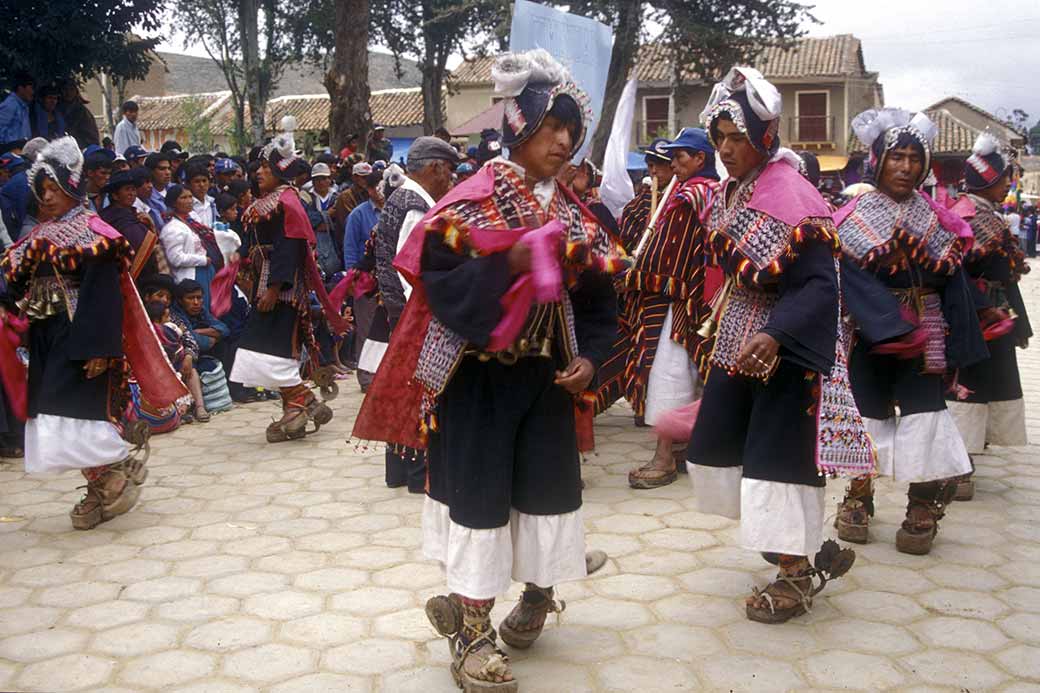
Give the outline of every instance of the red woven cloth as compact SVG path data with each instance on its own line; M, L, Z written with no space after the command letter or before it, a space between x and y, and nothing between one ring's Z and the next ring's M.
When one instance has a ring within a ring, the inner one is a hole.
M232 294L240 265L240 261L236 261L218 270L211 282L210 291L211 295L210 310L215 317L219 318L226 314L230 311L232 300Z
M27 369L18 356L16 351L21 341L21 335L28 330L28 320L8 313L0 326L0 377L7 399L12 411L18 420L24 422L27 417Z

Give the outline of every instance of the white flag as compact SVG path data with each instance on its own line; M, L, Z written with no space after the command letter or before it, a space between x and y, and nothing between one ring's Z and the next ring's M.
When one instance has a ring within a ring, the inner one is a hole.
M600 194L602 201L616 218L620 216L622 209L634 196L633 184L627 170L627 157L630 146L636 94L637 81L631 78L625 86L617 106L610 135L604 156L603 169L603 179L600 189Z

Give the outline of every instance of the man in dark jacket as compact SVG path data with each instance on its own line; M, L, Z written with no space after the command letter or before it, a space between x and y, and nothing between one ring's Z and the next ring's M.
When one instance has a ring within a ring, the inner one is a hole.
M409 150L408 165L409 176L401 186L388 196L375 233L376 276L391 331L397 324L411 290L392 266L393 260L415 226L425 214L451 187L451 174L458 157L457 151L438 137L419 137ZM422 458L407 460L388 449L386 453L386 484L395 487L407 484L411 492L422 493L425 481Z

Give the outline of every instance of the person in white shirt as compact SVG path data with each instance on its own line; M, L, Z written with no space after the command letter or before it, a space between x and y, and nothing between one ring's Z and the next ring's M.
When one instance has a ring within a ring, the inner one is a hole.
M203 226L212 229L218 218L213 197L207 195L210 187L210 174L208 168L202 165L192 164L188 170L185 177L193 198L192 203L191 217Z
M140 146L141 142L140 134L136 124L139 113L138 103L128 99L122 106L121 110L123 118L116 126L113 135L114 145L116 154L122 154L130 147L135 145Z
M1021 217L1017 210L1013 208L1010 213L1006 214L1005 218L1012 234L1016 239L1020 239L1021 227Z
M179 284L183 279L192 279L198 282L202 289L204 305L210 306L210 289L212 280L222 260L218 248L215 257L211 257L197 228L199 223L192 215L193 196L189 189L180 185L172 185L167 188L166 203L171 217L160 232L160 238L171 273Z

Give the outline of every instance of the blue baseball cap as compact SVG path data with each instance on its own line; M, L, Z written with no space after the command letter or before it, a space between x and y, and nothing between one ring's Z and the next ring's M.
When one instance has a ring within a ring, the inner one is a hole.
M656 138L646 147L639 148L644 154L647 162L653 161L657 163L669 163L671 160L671 154L667 147L671 142L666 138Z
M687 127L682 129L676 139L663 148L670 152L682 149L705 153L705 162L703 168L697 174L698 176L719 179L715 167L715 150L708 138L707 132L703 129Z
M705 129L688 127L682 129L676 139L662 147L667 151L671 152L679 149L686 149L703 152L713 155L715 151L709 140Z
M100 152L108 157L110 161L114 161L116 157L116 154L110 150L97 144L90 144L83 151L84 160L92 155Z
M236 162L229 158L219 158L215 163L215 174L224 174L233 173L240 168Z
M128 161L135 159L147 157L149 152L139 145L131 145L124 150L123 154L124 158Z
M18 167L26 164L26 161L21 157L15 154L8 152L0 156L0 169L1 169L13 172Z

